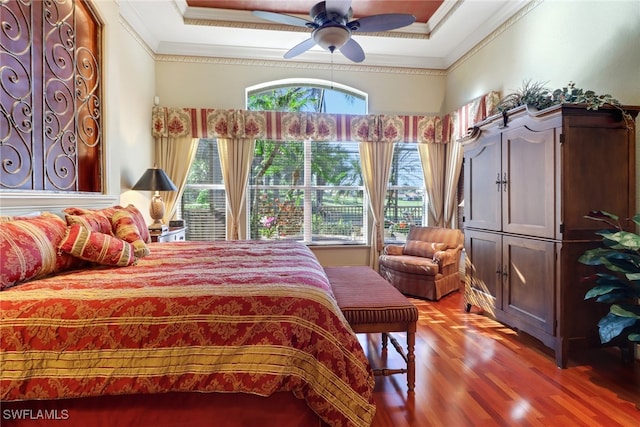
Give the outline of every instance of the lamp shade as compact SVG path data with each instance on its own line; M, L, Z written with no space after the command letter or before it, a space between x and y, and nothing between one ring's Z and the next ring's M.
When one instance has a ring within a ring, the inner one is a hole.
M147 169L140 179L136 183L132 188L133 190L152 191L175 191L178 189L175 185L162 169L156 167Z

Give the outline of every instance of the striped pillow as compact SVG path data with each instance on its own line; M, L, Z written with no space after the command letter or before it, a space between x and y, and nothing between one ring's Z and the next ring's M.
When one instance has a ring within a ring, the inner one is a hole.
M133 246L129 243L107 234L93 231L78 223L70 226L59 247L60 251L67 253L81 259L104 265L119 266L127 266L132 265L135 261Z
M135 256L139 258L146 256L150 253L149 249L146 243L143 239L137 225L137 222L133 214L126 210L122 209L115 212L111 218L112 227L116 237L132 244L134 248ZM148 235L148 229L145 228Z
M118 205L97 210L86 209L84 208L72 207L64 209L65 214L72 215L94 215L96 214L105 216L109 221L115 213L123 210L129 212L132 216L137 227L141 239L146 243L151 243L151 237L145 220L143 214L133 205L131 204L125 207Z
M407 240L402 254L421 257L426 258L432 258L436 252L444 250L448 247L445 243L427 242L415 240Z
M140 235L142 241L146 243L151 243L151 238L149 230L143 215L134 205L131 204L126 207L122 209L130 213L138 229Z
M2 262L2 267L0 271L0 291L19 283L62 271L79 265L79 261L67 254L59 254L57 249L65 234L66 224L64 220L56 215L46 212L39 216L31 217L19 217L12 219L0 221L0 258Z
M72 215L66 214L65 217L68 225L79 224L84 226L89 230L113 236L112 225L110 220L104 215L100 213L87 213L89 214L77 215Z

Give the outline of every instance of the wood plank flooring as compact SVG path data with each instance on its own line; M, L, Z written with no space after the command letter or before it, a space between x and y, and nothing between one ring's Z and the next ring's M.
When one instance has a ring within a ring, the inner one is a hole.
M459 427L467 426L640 426L640 361L623 365L618 348L590 349L577 356L572 355L568 369L557 369L552 351L526 334L520 334L474 311L467 313L463 310L462 293L456 292L436 302L411 299L419 309L420 317L416 339L416 391L414 395L407 395L406 376L377 377L375 392L377 411L372 427L435 426ZM380 357L380 339L377 335L359 335L360 341L374 366L384 362ZM390 346L386 360L389 366L402 366L403 362ZM394 334L403 345L407 343L403 334Z

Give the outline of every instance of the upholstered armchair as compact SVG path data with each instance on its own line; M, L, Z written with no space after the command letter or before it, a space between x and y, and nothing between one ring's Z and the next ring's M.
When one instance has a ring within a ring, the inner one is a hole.
M421 227L413 226L410 230L404 245L388 245L384 247L383 252L379 259L380 274L390 283L404 294L425 298L431 300L438 300L443 296L459 289L461 285L461 278L459 264L464 242L463 234L460 230L435 227Z

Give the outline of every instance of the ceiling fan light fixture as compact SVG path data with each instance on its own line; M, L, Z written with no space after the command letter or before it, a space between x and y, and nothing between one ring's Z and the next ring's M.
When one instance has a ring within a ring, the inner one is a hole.
M313 32L312 37L316 44L327 50L334 51L335 49L339 49L349 41L351 34L349 30L345 26L337 25L326 25L318 28Z

